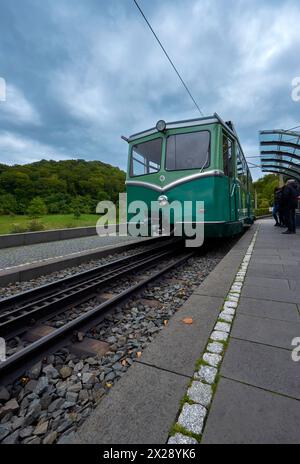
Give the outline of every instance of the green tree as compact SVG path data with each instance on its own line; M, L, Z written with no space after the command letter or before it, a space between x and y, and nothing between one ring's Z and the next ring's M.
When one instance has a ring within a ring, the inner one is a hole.
M0 195L0 214L4 215L5 214L13 214L17 213L18 208L16 199L14 195L7 193L9 194L6 194Z
M39 217L47 214L47 208L45 203L43 199L39 197L36 197L31 201L27 210L27 214L32 218L37 218Z

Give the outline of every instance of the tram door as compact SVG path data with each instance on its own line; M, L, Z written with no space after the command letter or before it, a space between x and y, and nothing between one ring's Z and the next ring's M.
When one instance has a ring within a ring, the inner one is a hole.
M223 164L224 174L228 180L228 202L230 221L237 221L236 212L237 211L236 204L236 184L235 180L234 159L234 143L231 138L224 133L223 136Z

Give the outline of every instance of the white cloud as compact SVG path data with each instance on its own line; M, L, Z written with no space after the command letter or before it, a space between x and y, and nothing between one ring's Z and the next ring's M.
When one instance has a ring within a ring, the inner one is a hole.
M0 162L10 164L10 160L13 159L15 164L22 164L34 162L44 159L51 159L56 160L69 158L63 152L63 150L58 150L57 147L51 147L34 140L14 134L14 133L3 131L5 132L0 132Z
M2 119L11 122L12 124L25 125L23 124L37 125L41 125L41 120L40 116L38 112L32 104L27 100L22 91L13 85L8 84L6 90L6 101L0 105L0 120Z

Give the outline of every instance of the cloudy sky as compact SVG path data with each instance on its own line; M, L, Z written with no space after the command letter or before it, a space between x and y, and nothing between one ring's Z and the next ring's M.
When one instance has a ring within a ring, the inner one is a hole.
M7 82L7 102L0 102L0 162L12 164L35 161L42 158L61 159L73 158L98 159L125 169L127 153L127 144L119 139L121 134L127 135L153 126L158 119L173 120L198 117L198 113L131 0L0 0L0 76ZM291 97L293 77L300 76L299 48L300 1L293 0L138 0L141 6L180 71L205 114L219 113L223 119L234 121L246 155L253 156L258 155L258 130L272 128L289 128L300 124L300 102L294 102ZM254 178L260 172L253 170Z

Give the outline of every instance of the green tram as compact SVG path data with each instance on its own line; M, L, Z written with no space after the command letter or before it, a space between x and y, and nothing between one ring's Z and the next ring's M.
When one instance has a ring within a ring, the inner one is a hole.
M129 144L129 152L126 184L128 205L135 200L143 200L149 209L145 211L145 222L150 221L149 213L151 202L155 201L162 205L170 204L174 201L204 201L204 229L205 237L216 237L229 236L240 233L247 226L253 223L253 203L252 180L238 137L232 123L224 121L215 113L211 117L167 123L159 121L156 127L133 135L127 140ZM177 217L170 215L171 226L175 226L177 222L184 222L183 217ZM191 214L191 222L196 222L196 213L194 210ZM133 215L128 213L127 220L133 220Z

